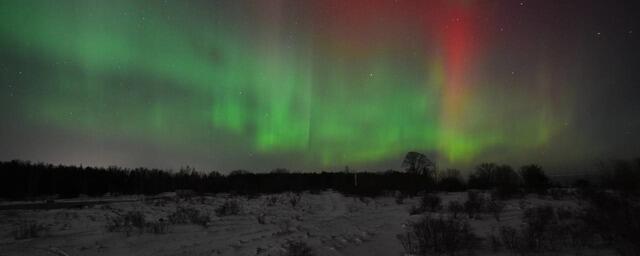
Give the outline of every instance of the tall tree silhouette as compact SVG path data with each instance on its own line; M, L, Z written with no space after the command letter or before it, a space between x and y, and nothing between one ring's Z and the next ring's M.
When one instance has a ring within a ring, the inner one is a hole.
M476 167L474 172L470 174L468 183L471 188L482 189L488 189L494 186L496 182L495 179L495 171L498 166L493 163L482 163Z
M529 192L544 193L550 185L548 176L544 172L540 166L533 164L528 165L520 167L520 174L522 178L524 185L525 189Z
M407 153L402 163L401 167L405 169L409 173L424 175L432 175L435 171L435 163L432 161L425 155L421 153L412 151Z

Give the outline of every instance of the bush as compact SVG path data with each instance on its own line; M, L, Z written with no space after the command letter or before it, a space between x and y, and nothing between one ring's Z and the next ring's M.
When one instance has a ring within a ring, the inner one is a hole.
M272 207L270 206L274 206L277 205L278 201L279 201L277 196L268 196L265 201L266 201L266 205Z
M520 168L520 174L522 178L524 187L527 192L531 192L540 194L544 194L549 186L549 179L540 166L531 164L533 165L525 165Z
M549 193L552 199L557 200L562 200L569 196L570 194L566 189L562 188L550 188L552 189L548 189L548 193Z
M501 244L507 249L515 254L519 254L522 255L526 251L523 246L524 240L520 235L521 235L516 228L508 226L502 226L499 231L499 237Z
M405 233L397 236L406 253L412 255L423 255L440 254L455 255L462 250L471 250L477 247L479 239L472 233L468 222L452 218L433 218L430 216L424 216L422 219L410 226L410 230Z
M516 254L522 255L534 252L539 253L553 251L559 251L566 248L583 248L592 244L594 241L592 233L583 222L575 218L576 214L565 208L557 210L548 205L529 208L524 212L523 219L523 224L521 229L517 229L513 227L501 227L499 233L500 241L505 248Z
M307 244L305 242L299 241L291 241L287 243L286 243L284 247L286 251L286 256L312 256L316 255L312 248Z
M625 194L635 194L640 193L640 157L634 161L617 160L606 163L601 163L599 167L601 175L600 179L604 187L618 191L619 191Z
M240 204L238 201L234 200L226 200L224 203L215 210L217 216L222 217L220 216L224 216L237 215L241 213L241 209Z
M256 218L259 224L263 224L263 225L267 223L267 218L266 214L262 213L260 214L259 214Z
M410 212L412 215L427 212L436 212L442 209L442 201L440 197L436 195L428 193L421 197L420 199L419 206L413 206Z
M186 224L190 223L195 224L206 227L210 221L210 216L206 214L202 213L198 210L194 208L178 207L175 212L168 216L169 222L172 224Z
M578 190L578 194L583 196L588 193L589 193L589 191L593 190L593 186L590 181L587 180L583 178L581 178L572 183L572 187Z
M128 237L132 232L138 230L136 231L142 232L145 227L146 221L143 213L138 211L131 211L117 217L108 219L107 226L106 224L107 231L112 232L123 232L127 234Z
M158 220L160 221L150 222L146 223L145 228L147 232L155 234L163 234L168 233L169 229L169 223L166 222L162 219Z
M496 195L503 199L512 197L519 192L520 186L520 178L516 172L508 165L500 165L495 170L495 191Z
M122 232L129 236L135 232L141 233L146 232L156 234L161 234L168 233L169 229L169 223L162 219L157 220L159 221L146 221L145 217L143 213L139 211L130 211L126 213L117 217L108 219L106 227L108 232Z
M289 196L289 201L290 205L294 208L297 207L301 200L301 195L298 193L290 193Z
M14 239L18 240L32 238L41 237L50 230L46 225L39 223L35 221L25 221L17 226L13 231L13 235Z
M490 245L491 248L494 253L498 252L501 249L502 245L501 237L500 236L496 234L495 229L493 226L488 238Z
M396 204L404 204L404 201L407 196L407 195L399 191L395 193L395 200Z
M465 190L465 185L460 175L460 171L456 169L447 169L443 174L441 178L438 183L438 186L441 191L449 191L447 192L461 191Z
M469 218L476 218L478 213L482 212L485 206L485 199L478 192L474 191L470 191L466 194L468 195L468 199L467 200L464 204L464 209L466 213L467 213Z
M440 190L449 192L464 191L465 189L465 185L461 178L455 177L446 177L440 180L438 185L440 189Z
M501 201L497 200L490 200L487 204L487 211L493 215L496 220L496 221L500 221L500 217L505 207L505 203Z
M136 211L130 211L132 212L128 212L123 216L123 220L127 223L131 224L134 227L139 228L143 228L146 223L144 214L142 212Z
M449 201L448 207L447 207L449 211L452 214L453 218L458 218L458 214L459 214L465 210L463 204L458 201L451 201L450 203Z
M612 246L622 255L640 255L640 213L640 206L637 201L638 198L628 197L623 194L610 193L601 191L599 192L594 192L589 195L589 205L582 217L585 223L601 236L606 243Z
M489 189L495 186L495 170L497 167L497 165L493 163L482 163L475 168L474 172L469 175L469 179L468 184L470 188L479 189Z
M503 198L508 198L519 192L520 182L520 178L516 172L508 165L498 165L491 163L484 163L477 166L474 172L470 174L468 183L470 188L486 190L494 188L497 195Z
M549 205L530 208L524 211L523 222L525 223L525 227L523 230L523 234L527 240L527 248L536 251L541 251L545 249L551 249L551 243L557 242L551 239L552 235L550 232L553 227L558 225L558 220L553 208Z

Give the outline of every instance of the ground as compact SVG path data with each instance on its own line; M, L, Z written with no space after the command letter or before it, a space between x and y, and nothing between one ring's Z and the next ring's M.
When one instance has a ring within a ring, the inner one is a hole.
M417 198L409 198L399 204L392 195L373 198L367 197L348 197L336 192L327 191L318 193L262 195L257 197L235 196L225 194L206 196L177 196L171 193L158 197L129 197L72 209L0 210L0 255L215 255L286 255L285 244L290 241L302 241L309 245L317 255L404 255L403 249L397 237L409 224L421 216L409 214L409 208L417 203ZM170 224L167 231L158 233L148 232L109 232L106 227L108 220L132 211L141 211L147 221L167 221L169 215L175 212L178 207L197 209L201 214L211 216L207 224ZM505 210L499 222L489 214L470 221L474 233L484 238L495 228L506 225L520 225L523 209L531 205L549 204L559 206L578 206L575 201L554 200L531 195L521 199L507 200ZM46 227L37 237L16 239L15 228L26 221L37 222ZM227 216L216 216L216 209L228 200L237 201L241 212ZM464 202L467 193L439 193L444 205L453 200ZM477 251L479 255L493 255L490 249ZM600 255L606 252L595 252L587 255ZM437 214L449 214L446 209Z

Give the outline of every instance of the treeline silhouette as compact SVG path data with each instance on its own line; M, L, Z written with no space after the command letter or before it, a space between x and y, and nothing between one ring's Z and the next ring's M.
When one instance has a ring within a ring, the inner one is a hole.
M397 172L374 173L362 172L357 173L339 172L304 173L291 173L282 169L269 173L251 173L247 171L234 171L227 175L222 175L218 172L202 173L190 168L184 168L178 172L172 172L156 169L137 168L133 169L114 167L103 168L56 165L14 160L0 163L0 198L13 199L23 199L36 198L48 195L56 195L62 198L78 197L78 195L101 196L106 195L145 194L149 195L178 190L191 190L197 193L219 193L224 192L244 194L271 193L290 191L324 190L331 189L347 194L367 194L374 195L386 190L400 190L410 192L415 192L427 189L425 185L432 184L429 177L422 175Z
M466 180L461 177L459 170L452 169L436 172L434 163L409 153L407 157L420 162L407 164L407 159L402 164L408 168L403 172L391 170L384 172L351 172L347 170L342 172L292 173L285 169L277 169L269 173L253 173L241 170L234 171L227 175L223 175L217 172L203 173L187 167L175 172L153 169L139 168L131 169L116 167L107 168L55 165L16 160L4 162L0 162L0 198L13 200L28 199L36 199L54 195L61 198L69 198L84 195L92 196L142 194L150 195L179 190L188 190L197 193L229 193L248 194L332 190L347 194L367 196L375 196L390 191L399 191L406 194L415 194L421 191L463 191L469 189L493 190L497 196L508 197L529 192L545 194L553 185L540 166L534 165L522 166L517 173L511 166L488 163L480 164L471 172ZM586 180L577 180L574 186L582 188L595 186L623 191L627 193L637 193L640 188L640 159L632 161L613 161L599 164L600 174L600 182L596 184Z

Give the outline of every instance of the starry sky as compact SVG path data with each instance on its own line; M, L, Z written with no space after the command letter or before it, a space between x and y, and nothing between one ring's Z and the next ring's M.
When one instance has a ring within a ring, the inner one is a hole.
M309 171L342 169L346 165L356 169L378 170L397 169L406 151L423 151L443 167L468 168L486 160L517 165L534 162L556 170L580 169L601 159L640 157L639 27L635 17L640 11L631 1L579 1L367 0L331 0L315 1L281 0L176 1L36 0L0 0L0 160L20 159L54 163L108 166L175 168L190 165L202 170L235 170L267 171L277 167Z

